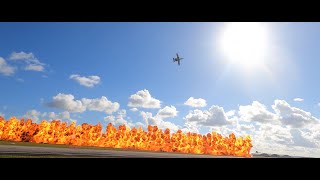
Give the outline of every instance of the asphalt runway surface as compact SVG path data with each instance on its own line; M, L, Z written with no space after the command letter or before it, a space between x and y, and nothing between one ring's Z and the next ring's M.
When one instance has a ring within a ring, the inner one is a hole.
M221 156L207 155L193 154L171 153L162 152L142 151L117 150L103 149L91 149L69 148L43 147L31 146L6 145L0 145L0 155L13 155L36 156L59 156L70 157L74 157L105 158L240 158L242 157L228 156ZM252 153L253 157L262 158L276 158L283 157L287 158L291 156L284 156L265 154L253 154Z

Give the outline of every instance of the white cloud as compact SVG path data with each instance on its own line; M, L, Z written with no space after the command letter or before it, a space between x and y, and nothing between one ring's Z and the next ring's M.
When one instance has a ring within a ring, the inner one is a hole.
M208 119L210 119L212 112L210 111L202 111L197 109L189 112L189 114L184 118L186 122L185 127L188 123L194 126L196 130L202 126L206 126L210 127L210 131L213 131L219 133L225 137L234 132L237 137L240 136L244 137L249 134L252 140L253 147L251 152L257 151L274 154L286 154L295 156L297 155L311 157L320 157L320 150L318 150L320 146L320 121L309 113L301 109L291 106L286 102L282 100L275 100L275 102L272 106L272 112L267 110L266 106L254 100L251 105L245 106L239 106L238 111L231 110L224 114L228 119L228 121L232 121L237 123L228 124L225 126L208 126ZM219 118L223 120L227 118ZM224 117L221 114L220 117Z
M2 74L6 76L9 76L14 74L16 69L12 66L8 65L5 60L1 57L0 58L0 74Z
M117 127L123 124L129 127L142 127L146 129L148 125L155 125L160 129L164 130L168 127L172 133L180 129L185 133L190 132L198 133L200 132L206 134L207 128L224 136L234 133L236 137L250 135L253 146L251 153L256 150L267 153L278 154L313 156L320 157L320 121L308 112L291 106L286 102L282 100L276 100L272 106L272 112L267 110L266 106L254 100L251 105L239 106L239 110L230 110L225 112L223 108L215 105L204 111L197 109L190 111L184 118L186 123L181 126L166 120L166 118L177 117L178 113L177 109L173 106L167 106L157 111L154 115L150 112L141 111L140 114L145 123L137 122L133 123L127 115L127 111L123 109L111 112L117 112L113 115L105 116L105 122L110 122ZM102 105L108 103L100 103L110 101L103 98L91 99L84 104L83 97L80 101L70 97L69 100L81 102L85 110L89 110L89 105L91 110L97 110L106 112L106 106ZM58 116L58 113L51 116ZM111 101L109 105L113 104Z
M106 121L114 122L115 120L115 116L114 116L110 115L112 116L107 116L103 119Z
M44 71L44 67L42 65L30 64L26 66L25 69L25 70L30 71Z
M32 59L36 59L34 55L32 54L34 53L26 53L22 51L18 53L17 52L13 52L10 56L9 59L12 60L25 60Z
M5 116L5 114L1 112L0 111L0 116L4 118Z
M206 105L206 100L201 98L195 99L194 97L190 97L184 104L185 105L197 108L201 107L205 107L207 104Z
M280 120L284 125L288 125L292 127L299 128L303 127L307 125L319 123L319 120L313 116L312 116L310 112L307 112L301 109L295 107L291 107L286 101L282 100L276 100L274 101L274 105L272 105L272 107L276 113L280 116Z
M192 132L190 133L195 133L199 134L200 132L199 133L199 128L197 124L193 122L187 122L184 124L184 128L183 128L180 130L184 133Z
M31 119L32 121L37 123L39 120L39 116L42 114L40 112L34 109L33 110L27 111L28 112L24 115L22 116L28 119Z
M226 116L229 117L231 117L235 115L236 111L235 110L231 110L227 112L226 111Z
M225 137L228 137L231 133L238 134L240 133L235 133L236 130L234 129L229 128L225 127L213 126L211 127L210 128L210 132L215 132Z
M131 108L130 110L134 112L138 111L138 109L136 108Z
M203 122L207 121L208 117L209 119L210 113L208 111L204 111L196 109L197 110L194 110L188 113L190 114L186 115L185 120L188 122Z
M246 135L254 133L256 130L257 126L253 125L252 123L248 123L242 124L242 122L238 121L238 122L235 127L231 127L235 129L233 130L239 135Z
M219 106L214 105L210 107L209 110L202 111L197 109L189 112L184 118L186 122L195 122L199 125L206 126L218 126L229 125L233 123L233 121L230 121L225 112L224 111L223 107L219 107Z
M15 79L19 82L24 82L24 79L20 78Z
M10 55L9 59L13 61L22 61L26 63L27 64L25 68L24 69L28 71L44 71L45 68L43 67L47 64L42 63L36 58L32 52L28 53L22 51L20 52L14 52Z
M305 99L300 98L294 98L294 101L299 102L305 101L303 100Z
M110 114L117 111L120 107L119 103L109 101L104 95L100 98L93 99L83 98L80 100L75 100L74 96L71 94L67 94L59 93L59 94L53 97L53 101L47 104L49 107L53 107L61 109L70 112L83 112L87 110L92 111L97 111L104 112Z
M63 111L65 112L61 112L57 114L54 112L48 112L46 115L49 119L54 120L69 120L71 119L70 114L68 111Z
M149 125L156 125L156 121L154 117L153 118L152 113L148 112L141 111L141 113L140 114L145 121L146 124Z
M76 81L81 85L88 87L93 87L98 84L100 83L100 78L99 76L91 75L93 76L84 77L86 76L81 76L77 74L71 74L69 78Z
M117 113L116 120L119 125L124 124L128 124L126 120L125 119L127 118L126 114L126 110L123 109L121 110Z
M107 99L107 97L103 96L100 99L96 98L97 99L92 99L82 98L81 100L83 104L87 109L87 110L96 111L105 112L109 114L113 114L112 113L117 111L118 110L120 106L119 103L115 102L112 102Z
M152 113L148 112L146 112L142 111L140 114L145 121L146 125L150 125L155 126L155 125L160 129L165 130L167 127L171 132L175 132L179 130L179 126L173 123L168 121L164 121L161 116L157 115L156 116L152 116Z
M248 122L252 121L251 122L270 123L279 123L277 122L278 118L277 115L268 111L265 106L257 101L253 101L252 105L243 106L239 106L239 110L238 113L240 116L240 120L246 121Z
M117 116L112 116L114 115L108 116L107 115L104 119L107 123L111 123L116 127L118 128L121 125L125 125L130 128L135 127L140 127L140 126L144 128L146 127L145 124L144 124L140 122L136 122L134 123L130 121L128 121L129 117L127 117L126 112L126 110L122 109L117 112Z
M319 123L319 119L318 119L311 115L311 113L295 107L291 107L286 101L282 100L275 100L273 106L272 104L272 109L273 109L275 113L273 113L267 110L265 106L257 101L253 101L252 105L243 106L239 106L239 110L238 113L240 117L239 118L240 120L248 122L270 123L275 124L281 123L284 125L288 125L295 128L299 128L304 127L311 124Z
M71 94L67 94L59 93L59 94L53 97L53 101L49 103L48 104L49 107L53 107L57 108L70 112L83 112L87 109L86 108L82 101L78 100L74 100L74 96Z
M290 132L290 129L285 127L280 126L280 125L262 124L258 130L258 132L261 132L261 134L260 134L264 140L268 141L272 141L276 143L282 144L293 145L294 141L293 143L292 137L293 138Z
M128 104L129 107L134 107L151 108L159 108L161 107L161 103L160 100L153 98L150 94L148 90L144 89L137 92L137 93L130 96Z
M157 115L163 119L165 118L176 117L178 112L174 106L165 106L164 108L159 110L157 114Z
M304 138L309 140L310 141L315 143L316 144L318 145L316 146L320 146L320 123L311 127L306 131L302 132L301 134Z
M314 139L311 139L309 138L307 133L302 131L299 129L291 129L290 132L293 137L292 139L293 141L296 146L300 146L310 148L317 148L318 144L317 146L316 140L315 142Z

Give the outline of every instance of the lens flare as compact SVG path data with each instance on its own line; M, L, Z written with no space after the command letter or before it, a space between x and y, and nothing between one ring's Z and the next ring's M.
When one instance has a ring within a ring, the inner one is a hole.
M8 141L41 143L52 144L63 144L75 146L89 146L115 148L138 150L144 150L166 152L172 152L196 154L205 154L230 156L251 157L250 151L252 147L250 136L245 138L239 137L238 138L232 133L227 137L223 137L219 134L214 132L204 135L193 133L184 133L180 130L172 134L168 128L163 131L156 126L149 125L147 131L145 131L140 127L131 129L122 124L117 128L110 123L107 125L105 133L102 132L102 127L100 123L96 125L91 125L86 123L76 126L75 121L68 126L66 122L62 122L59 120L53 120L50 122L43 120L39 124L33 123L31 119L24 120L13 117L7 120L0 116L0 140Z

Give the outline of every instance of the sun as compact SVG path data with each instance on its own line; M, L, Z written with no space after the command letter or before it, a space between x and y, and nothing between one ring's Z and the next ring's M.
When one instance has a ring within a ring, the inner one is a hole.
M268 34L267 29L265 24L256 22L232 22L230 23L226 23L222 30L220 38L219 45L222 54L227 60L227 62L237 66L246 70L251 70L263 65L266 60L266 57L268 53Z

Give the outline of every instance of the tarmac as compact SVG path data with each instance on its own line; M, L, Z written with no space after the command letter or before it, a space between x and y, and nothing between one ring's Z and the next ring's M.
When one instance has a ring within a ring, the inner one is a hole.
M0 155L15 155L38 156L56 156L73 157L104 158L241 158L243 157L229 156L217 156L213 155L193 154L173 153L161 152L143 151L139 151L123 150L119 149L115 150L105 149L93 149L71 148L44 147L32 146L6 145L0 145ZM274 154L252 154L252 158L290 158L290 156L282 156Z

